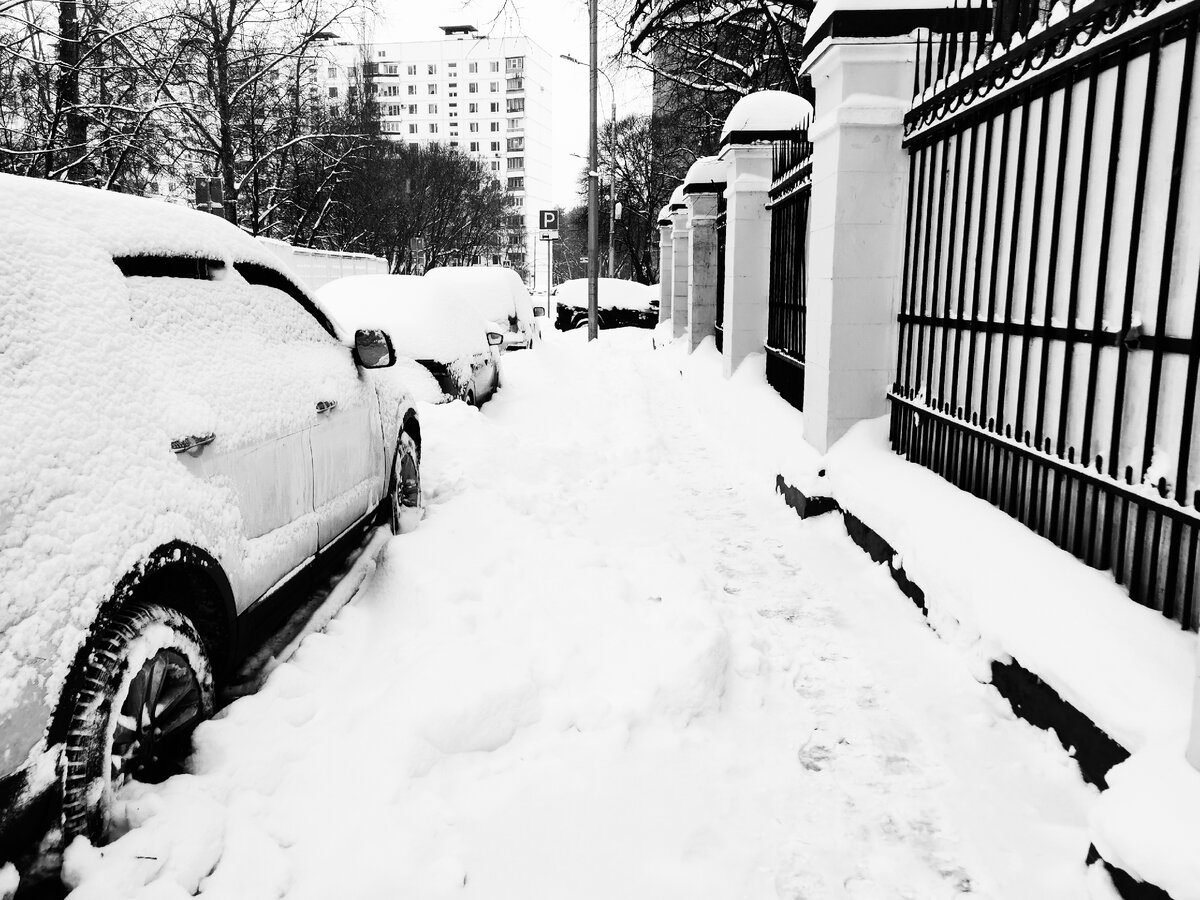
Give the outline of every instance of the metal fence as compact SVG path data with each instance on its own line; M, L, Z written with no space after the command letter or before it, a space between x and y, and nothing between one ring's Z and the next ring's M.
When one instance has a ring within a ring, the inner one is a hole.
M767 338L765 346L767 380L785 400L798 409L803 409L805 344L807 311L807 243L811 189L811 145L807 136L807 122L793 139L775 142L773 146L773 183L770 191L771 233Z
M1197 629L1197 545L1200 534L1200 436L1194 426L1200 351L1200 121L1192 104L1200 0L1099 0L1026 28L1024 39L1011 44L964 35L925 39L914 104L905 121L910 177L897 379L890 396L893 448L997 506L1091 565L1112 571L1137 600L1192 629Z
M718 195L718 207L716 225L717 247L717 273L716 300L714 318L714 340L716 349L719 353L723 352L724 325L724 302L726 266L725 262L726 240L727 200L723 189Z

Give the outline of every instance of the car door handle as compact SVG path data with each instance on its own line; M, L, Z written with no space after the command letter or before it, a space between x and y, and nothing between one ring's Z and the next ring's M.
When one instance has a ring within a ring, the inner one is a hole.
M316 408L316 412L319 414L329 413L337 407L337 402L332 400L317 401Z
M176 454L193 451L211 443L215 440L215 434L210 432L205 434L197 435L185 436L171 440L171 450Z

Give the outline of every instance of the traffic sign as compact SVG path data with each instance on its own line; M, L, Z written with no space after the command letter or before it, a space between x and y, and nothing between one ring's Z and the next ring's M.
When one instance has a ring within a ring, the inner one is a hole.
M559 226L558 218L559 214L557 210L539 210L539 229L543 231L557 231Z

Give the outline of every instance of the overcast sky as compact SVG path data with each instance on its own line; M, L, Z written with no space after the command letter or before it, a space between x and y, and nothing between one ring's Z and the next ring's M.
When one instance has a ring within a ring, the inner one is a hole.
M440 25L469 24L494 37L525 34L543 47L551 57L553 85L554 201L567 208L579 203L577 180L585 161L574 156L586 157L588 142L588 69L560 59L559 54L568 54L586 63L588 56L588 29L587 4L582 0L458 0L379 0L381 19L375 30L375 41L429 40L441 37ZM650 110L649 78L642 72L610 64L605 69L616 87L618 116ZM616 28L600 19L601 62L620 47L620 38ZM600 76L599 103L601 123L608 118L611 102L608 83Z

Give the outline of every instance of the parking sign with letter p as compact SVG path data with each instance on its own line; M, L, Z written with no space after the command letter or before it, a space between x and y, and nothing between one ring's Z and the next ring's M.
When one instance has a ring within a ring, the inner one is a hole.
M543 231L554 231L558 230L558 210L539 210L539 229Z

